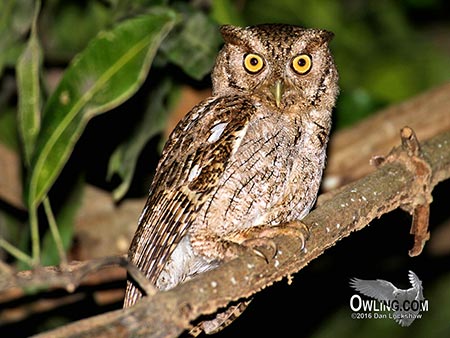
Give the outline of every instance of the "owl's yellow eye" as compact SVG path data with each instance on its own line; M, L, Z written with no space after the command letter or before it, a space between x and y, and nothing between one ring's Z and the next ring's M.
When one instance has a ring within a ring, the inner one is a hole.
M244 67L248 72L253 74L257 73L263 68L264 64L262 57L256 54L246 54L244 58Z
M292 62L292 68L293 68L295 72L302 75L307 74L310 70L312 66L312 60L310 56L306 54L302 54L295 57Z

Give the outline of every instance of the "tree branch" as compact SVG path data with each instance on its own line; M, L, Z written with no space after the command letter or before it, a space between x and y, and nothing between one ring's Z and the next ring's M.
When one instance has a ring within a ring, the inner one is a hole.
M226 263L170 290L156 293L143 299L131 308L112 312L83 320L37 336L42 338L55 337L110 337L112 333L117 337L175 337L190 327L190 323L201 315L213 313L230 302L250 296L279 280L300 270L334 244L354 231L361 230L374 219L399 207L403 207L411 212L415 212L431 201L426 194L430 193L435 185L450 177L450 130L433 138L422 145L419 153L411 153L407 146L394 149L375 172L347 186L338 194L323 203L302 221L310 227L311 233L304 251L300 251L300 242L294 238L281 236L274 239L278 247L278 252L275 258L267 262L257 256L248 254ZM419 177L420 169L413 164L418 158L430 168L429 178ZM403 143L407 142L408 132L403 131ZM416 237L421 235L413 227Z
M425 92L401 103L390 106L364 119L348 128L334 132L331 137L328 148L328 159L324 174L324 179L322 183L322 189L330 191L355 180L361 178L374 171L374 167L369 165L371 157L377 154L385 154L398 144L398 131L406 125L414 130L421 141L425 141L443 132L450 130L450 82Z

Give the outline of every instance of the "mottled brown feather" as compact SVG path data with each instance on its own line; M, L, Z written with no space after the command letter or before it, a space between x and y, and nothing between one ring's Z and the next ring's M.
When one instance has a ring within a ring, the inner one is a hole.
M177 244L186 233L191 223L210 196L218 181L224 171L238 140L242 138L246 126L255 110L250 101L242 100L242 97L221 97L205 101L196 106L180 123L172 133L163 151L137 231L130 246L129 259L140 268L151 282L155 284L162 270ZM125 306L132 306L142 294L134 285L128 282ZM219 123L227 123L219 142L207 142L206 137L210 136L209 130ZM189 172L197 165L202 169L195 179L188 181ZM188 128L191 136L198 137L190 139L186 137L185 133Z

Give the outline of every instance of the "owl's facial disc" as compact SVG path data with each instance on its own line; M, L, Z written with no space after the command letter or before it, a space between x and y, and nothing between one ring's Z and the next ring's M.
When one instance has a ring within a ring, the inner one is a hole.
M276 105L279 109L281 101L283 93L284 93L284 83L283 81L279 79L280 80L276 80L274 84L270 87L270 91L273 95L275 100Z

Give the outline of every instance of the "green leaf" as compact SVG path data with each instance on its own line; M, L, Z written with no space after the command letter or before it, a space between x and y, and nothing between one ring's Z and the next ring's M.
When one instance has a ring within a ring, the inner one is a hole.
M191 77L200 80L211 71L220 45L222 42L217 25L207 16L201 12L193 12L187 14L182 26L171 34L161 47L161 49L170 61L182 68L185 73Z
M109 28L114 27L117 20L116 11L114 7L108 6L100 1L55 1L47 2L43 9L40 21L40 30L41 36L45 37L45 47L46 57L50 60L67 61L85 48L90 40L94 38L99 31ZM129 19L133 15L121 16Z
M28 31L32 21L33 13L33 0L24 0L20 1L14 0L2 0L0 3L0 77L2 74L3 70L6 65L14 67L18 57L24 46L23 37Z
M32 170L25 188L25 195L29 206L34 207L40 203L56 179L72 151L75 144L83 131L88 120L94 116L114 108L134 94L147 76L153 58L162 40L173 26L176 20L176 13L166 8L161 10L125 21L110 31L101 33L75 58L66 71L59 85L48 101L44 110L42 123L31 165Z
M36 138L39 131L41 115L41 102L40 79L40 75L42 64L42 50L38 38L36 29L38 15L40 8L40 1L37 1L35 9L35 13L32 25L30 38L25 49L19 58L16 68L18 93L18 124L19 134L21 138L24 154L26 164L29 165L34 147Z
M178 92L170 80L167 78L160 84L149 94L150 102L143 118L127 142L120 145L111 156L108 167L108 176L109 180L115 174L119 175L122 180L121 184L113 192L114 199L118 200L122 198L128 190L132 180L138 158L143 148L150 139L159 133L164 129L167 120L169 107L174 100L170 98Z

